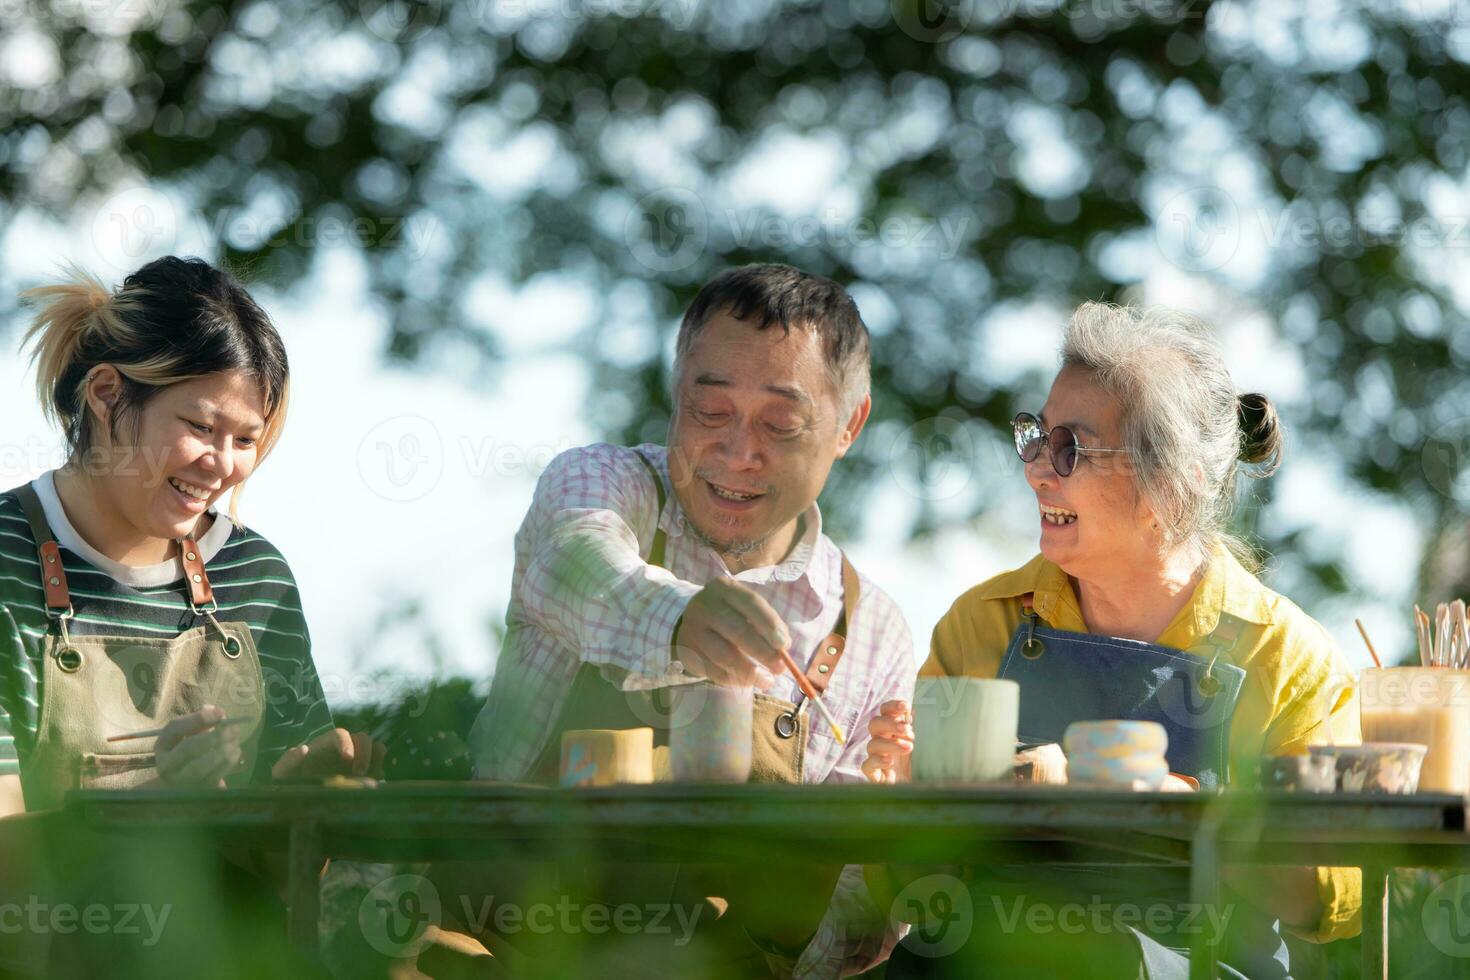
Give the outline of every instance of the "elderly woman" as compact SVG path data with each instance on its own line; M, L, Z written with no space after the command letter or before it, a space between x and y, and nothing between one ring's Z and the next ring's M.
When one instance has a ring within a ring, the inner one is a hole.
M1210 329L1193 317L1163 309L1139 310L1089 303L1077 310L1065 333L1061 369L1039 414L1014 419L1015 444L1037 502L1041 553L1022 567L993 577L964 593L937 626L921 676L1007 677L1020 683L1019 734L1024 745L1057 742L1072 721L1131 718L1160 722L1168 732L1169 789L1209 789L1246 778L1262 755L1298 753L1314 740L1359 738L1350 677L1329 634L1295 605L1259 582L1245 549L1226 532L1240 462L1265 476L1280 462L1285 434L1265 395L1238 395ZM1288 967L1280 926L1316 943L1346 937L1359 928L1360 885L1356 869L1253 869L1231 882L1248 900L1249 908L1233 906L1225 960L1240 976L1286 976ZM1187 935L1111 925L1105 917L1084 939L1058 934L1018 945L1017 965L1040 966L1052 957L1067 975L1135 976L1141 959L1150 977L1182 971ZM1188 894L1153 869L1142 882L1118 872L1037 878L990 868L977 870L975 917L1013 910L1008 896L1050 903L1124 894L1142 909L1158 903L1180 915L1152 917L1181 923ZM913 738L908 705L892 701L874 722L865 773L876 782L906 779ZM967 952L920 962L904 948L895 953L889 976L971 975L979 964L973 939ZM999 965L993 942L985 951L987 969Z

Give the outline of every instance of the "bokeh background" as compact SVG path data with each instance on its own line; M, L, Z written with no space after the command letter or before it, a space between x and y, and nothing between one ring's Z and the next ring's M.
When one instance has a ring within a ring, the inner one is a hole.
M1037 518L1004 422L1044 400L1066 314L1082 299L1175 304L1217 324L1240 388L1275 398L1293 435L1282 471L1245 487L1238 525L1268 556L1266 579L1324 622L1357 667L1368 663L1350 623L1360 616L1391 660L1412 657L1411 608L1470 593L1470 328L1470 0L356 0L0 0L0 485L12 486L62 462L59 437L44 424L18 344L27 317L15 297L74 261L111 282L162 253L196 253L234 268L279 321L293 359L296 401L284 441L245 494L243 515L293 560L328 694L344 721L466 728L493 671L512 569L512 539L540 471L555 452L592 441L663 438L673 328L699 284L733 263L783 260L849 284L875 337L874 420L821 499L832 532L906 610L922 656L932 626L965 587L1031 556ZM1444 977L1470 964L1458 935L1430 922L1432 878L1400 877L1394 935L1412 944L1394 974Z
M1037 518L1004 422L1043 401L1067 312L1083 299L1175 304L1217 323L1240 388L1267 392L1280 406L1293 437L1285 467L1269 481L1248 481L1238 523L1269 556L1267 579L1326 624L1355 665L1368 662L1350 622L1359 615L1392 659L1411 655L1411 607L1470 592L1470 372L1469 0L960 0L740 0L363 0L357 1L0 0L0 482L11 486L61 462L59 437L43 423L18 344L27 317L15 296L73 260L111 282L161 253L196 253L236 269L280 322L294 363L296 404L282 445L245 494L243 515L293 560L334 704L387 703L426 680L456 677L482 691L492 672L512 570L511 542L539 472L556 451L595 440L662 440L672 332L699 283L734 263L783 260L849 284L875 337L874 421L821 499L833 533L907 611L921 654L934 623L964 588L1035 553Z

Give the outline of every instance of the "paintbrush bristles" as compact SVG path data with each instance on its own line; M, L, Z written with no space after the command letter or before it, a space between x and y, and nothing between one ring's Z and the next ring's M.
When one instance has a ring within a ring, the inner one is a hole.
M1470 622L1467 618L1467 607L1464 599L1456 599L1451 602L1436 604L1433 619L1416 604L1414 608L1415 631L1419 646L1421 665L1457 669L1470 669Z

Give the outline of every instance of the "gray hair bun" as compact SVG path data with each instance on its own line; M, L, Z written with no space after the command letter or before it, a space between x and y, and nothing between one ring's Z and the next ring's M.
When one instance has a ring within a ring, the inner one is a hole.
M1239 395L1237 410L1241 433L1239 461L1258 467L1253 476L1268 476L1279 467L1284 451L1284 432L1277 410L1266 395L1257 393Z

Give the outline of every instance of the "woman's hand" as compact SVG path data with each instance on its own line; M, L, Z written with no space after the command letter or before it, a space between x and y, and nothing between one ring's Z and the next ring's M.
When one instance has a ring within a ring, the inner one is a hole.
M159 782L171 788L191 788L223 786L225 776L239 767L243 759L241 743L242 725L219 725L226 717L224 710L209 704L197 711L177 718L169 722L155 742L155 756Z
M912 726L912 713L909 704L901 700L891 700L880 706L880 714L869 722L870 741L868 745L868 755L862 766L863 772L870 782L890 784L910 779L914 734Z
M314 781L333 776L366 776L376 778L381 776L386 749L383 744L374 742L366 733L350 733L341 728L336 728L285 752L272 768L272 778L278 781Z

